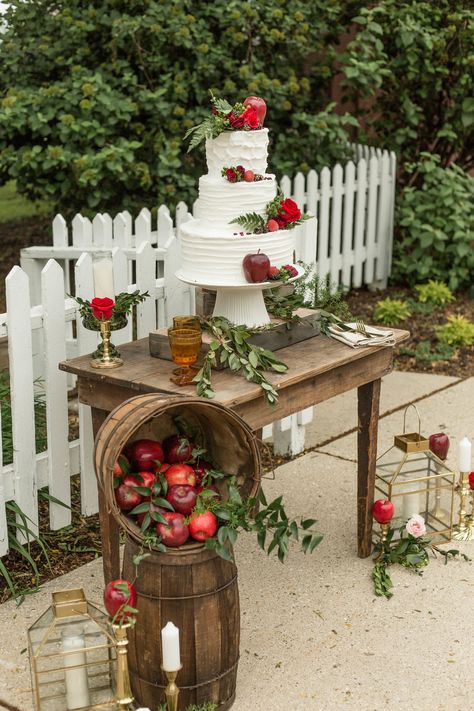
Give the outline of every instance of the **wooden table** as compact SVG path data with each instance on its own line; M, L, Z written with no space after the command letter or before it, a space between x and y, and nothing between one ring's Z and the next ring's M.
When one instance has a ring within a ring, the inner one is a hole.
M226 370L213 373L213 386L216 392L216 400L233 409L246 420L253 430L259 430L265 425L354 388L358 388L358 466L357 521L358 555L363 558L371 554L372 510L381 378L392 370L393 349L377 347L353 349L337 341L321 335L278 351L278 357L289 365L288 372L270 376L279 393L279 403L272 409L264 400L259 387ZM122 367L106 371L93 369L90 365L90 356L84 356L58 364L60 369L76 375L80 402L91 406L94 436L109 412L124 401L135 395L148 392L195 395L194 386L179 387L170 382L171 371L175 367L172 362L150 357L147 338L120 346L124 363ZM118 537L118 527L114 519L107 511L102 492L99 487L99 510L104 561L104 575L106 582L120 576ZM394 330L397 344L409 337L408 331Z

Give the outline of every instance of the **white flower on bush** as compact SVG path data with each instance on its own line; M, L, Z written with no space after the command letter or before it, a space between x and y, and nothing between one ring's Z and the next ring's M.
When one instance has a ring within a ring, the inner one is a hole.
M407 533L415 538L420 538L426 534L426 529L424 520L422 516L418 515L414 515L407 521L406 528Z

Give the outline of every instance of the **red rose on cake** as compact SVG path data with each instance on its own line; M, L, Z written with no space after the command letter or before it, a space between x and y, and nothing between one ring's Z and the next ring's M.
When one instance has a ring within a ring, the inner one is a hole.
M232 128L237 129L242 128L246 125L251 129L257 129L259 126L259 121L258 116L256 111L253 107L249 106L239 115L237 115L232 111L227 114L227 118Z
M287 198L281 202L280 207L278 211L278 217L286 223L292 223L297 221L301 219L301 212L298 206L291 198Z

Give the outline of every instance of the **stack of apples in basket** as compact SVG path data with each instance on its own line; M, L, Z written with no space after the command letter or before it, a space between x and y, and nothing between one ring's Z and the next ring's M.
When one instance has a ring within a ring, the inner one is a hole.
M154 539L159 546L176 547L183 545L190 539L201 542L216 535L219 519L202 503L211 498L220 501L220 494L213 481L223 475L216 471L206 457L206 450L195 445L186 434L178 434L167 437L162 443L149 439L139 439L127 444L114 467L114 481L115 499L120 510L137 524L148 539Z

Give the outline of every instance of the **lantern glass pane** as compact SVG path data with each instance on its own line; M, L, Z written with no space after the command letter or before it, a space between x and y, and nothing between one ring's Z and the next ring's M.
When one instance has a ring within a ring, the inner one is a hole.
M54 612L54 607L49 608L29 630L30 652L37 705L38 711L68 711L78 708L111 708L114 702L113 689L113 674L115 663L115 647L112 640L107 634L106 615L88 603L86 614L56 618Z

